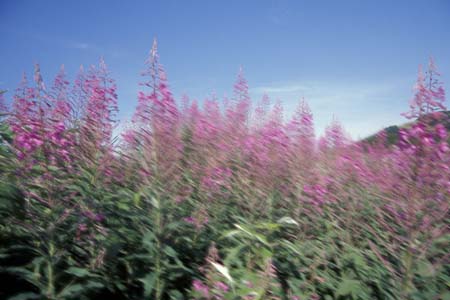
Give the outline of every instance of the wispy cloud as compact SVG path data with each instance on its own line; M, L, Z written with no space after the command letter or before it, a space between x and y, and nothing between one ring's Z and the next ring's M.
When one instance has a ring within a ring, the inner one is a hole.
M85 40L80 40L57 36L51 36L39 33L35 33L28 36L32 38L43 43L57 46L63 48L76 50L83 51L89 51L101 55L109 55L113 57L119 57L124 55L124 52L116 48L112 49L102 46L93 43Z
M89 43L85 41L74 40L56 36L50 36L39 33L35 33L30 36L34 39L44 43L55 44L58 46L63 47L69 49L87 50L96 51L100 51L103 50L99 47L91 43Z
M367 136L387 126L402 122L400 115L406 104L410 90L406 81L401 79L397 80L373 82L357 82L349 80L341 79L332 81L295 81L263 85L250 89L251 94L253 99L259 99L266 92L271 99L280 99L283 104L286 119L290 117L295 110L300 98L305 97L312 109L316 123L316 129L318 133L322 132L331 120L333 115L337 116L342 122L347 131L355 138Z
M71 48L85 50L96 48L91 45L87 43L81 42L68 42L66 46L67 48Z
M393 90L397 86L392 82L377 82L373 83L367 82L359 82L355 83L349 81L345 82L344 80L340 81L306 81L292 82L278 83L258 86L250 89L250 92L255 94L264 93L277 93L281 94L300 93L310 94L324 96L334 96L334 97L345 94L346 96L357 97L362 97L370 95L375 95L384 94Z
M287 84L267 86L261 86L253 88L250 89L250 92L257 93L287 93L300 92L304 92L310 89L312 87L303 84L299 84L293 83L295 84Z

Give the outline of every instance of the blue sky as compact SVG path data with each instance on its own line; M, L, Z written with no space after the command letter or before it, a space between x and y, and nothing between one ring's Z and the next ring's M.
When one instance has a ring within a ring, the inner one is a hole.
M154 37L158 38L160 58L167 71L172 89L178 98L184 93L200 101L213 92L220 96L230 95L239 66L243 66L253 99L257 102L265 91L274 100L279 99L283 103L286 117L290 115L301 97L305 97L313 110L318 134L332 120L333 114L341 121L354 138L362 137L386 126L404 122L399 114L407 109L419 63L426 63L430 55L434 56L445 83L449 83L450 73L450 1L443 0L411 1L249 1L242 0L212 1L93 1L47 1L1 0L0 5L0 89L14 90L24 71L31 75L34 63L39 61L45 79L51 80L63 63L71 76L75 75L81 63L86 66L97 63L100 56L104 57L118 85L120 116L123 120L131 115L135 106L140 72Z

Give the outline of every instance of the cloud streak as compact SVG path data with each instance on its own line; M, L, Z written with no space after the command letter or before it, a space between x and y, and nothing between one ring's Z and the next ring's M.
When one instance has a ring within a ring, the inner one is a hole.
M66 45L67 48L71 48L76 49L85 50L97 48L87 43L81 42L67 42Z
M255 93L287 93L300 92L304 92L310 89L312 87L300 84L283 84L285 85L271 86L262 86L250 89L250 92Z
M337 116L349 133L355 138L367 136L387 126L404 122L399 114L406 108L410 90L406 81L401 79L396 80L373 82L358 82L343 79L332 81L320 81L288 82L275 84L263 85L249 89L253 99L260 99L265 92L272 99L280 99L283 104L286 119L290 117L295 110L299 100L304 96L311 107L316 121L316 130L319 135L330 122L333 115Z
M55 45L62 48L78 50L83 51L90 51L94 52L98 54L105 54L107 50L95 44L81 40L68 39L63 37L53 36L44 35L39 33L40 34L31 34L31 38L44 43L47 44ZM113 52L113 55L117 56L118 51L116 50L114 51L107 51L109 52Z

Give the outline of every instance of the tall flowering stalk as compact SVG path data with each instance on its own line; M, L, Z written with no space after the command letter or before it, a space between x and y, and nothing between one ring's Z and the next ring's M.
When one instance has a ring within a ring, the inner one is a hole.
M287 182L285 179L288 174L288 149L289 141L282 122L282 108L279 102L274 107L269 116L268 121L254 132L248 134L245 144L244 150L246 151L246 160L248 160L248 169L254 181L258 188L267 191L272 191L282 186L280 184Z
M314 163L316 159L316 143L314 129L313 115L306 101L302 98L292 118L287 125L287 133L290 139L289 156L292 175L296 177L296 183L298 184L306 181L314 177L315 170Z
M241 148L247 131L250 103L250 97L248 91L248 86L247 81L244 76L242 66L239 70L236 81L234 85L233 96L233 101L230 101L226 108L226 136L227 144L233 149L237 149ZM234 153L230 152L232 159L239 159L239 154L235 152Z
M253 120L253 124L254 128L258 128L262 126L267 120L268 114L270 110L270 99L268 95L264 94L262 98L257 104L255 111Z
M333 117L331 124L325 129L325 133L323 137L319 141L319 148L325 152L330 151L334 152L340 149L349 144L349 138L341 124L337 118Z
M27 229L30 240L30 245L34 245L36 255L41 255L39 264L34 266L35 281L30 281L49 299L56 299L56 275L59 258L63 252L57 250L58 241L70 241L70 234L64 237L54 238L60 225L69 215L64 209L72 204L72 200L67 197L67 190L64 185L54 184L58 181L66 182L71 165L71 159L74 154L72 146L72 138L67 129L68 117L70 110L67 97L67 83L63 69L57 76L53 86L50 90L46 88L41 74L39 65L36 65L34 74L35 86L29 88L25 75L13 99L13 107L11 115L8 119L13 135L13 147L16 151L19 162L16 172L18 187L22 190L26 205L24 206L25 218L22 225Z
M306 156L310 155L314 152L315 144L315 138L313 118L312 112L307 103L304 99L302 99L291 121L288 123L287 128L291 139L293 147L298 151L299 156Z
M14 140L13 144L17 152L17 157L24 162L27 167L31 167L36 161L35 155L41 150L44 143L45 123L45 116L47 105L42 103L43 99L43 87L42 78L39 71L39 67L36 67L35 76L37 87L29 87L25 74L21 83L14 96L13 102L12 115L9 120L14 136Z
M88 100L88 94L87 75L85 71L83 66L80 66L78 73L76 76L69 94L69 101L71 109L69 121L70 121L70 128L77 129L81 126L82 121L86 116L86 107Z
M79 136L77 140L77 149L79 153L78 163L86 164L94 170L97 178L102 175L112 176L113 151L112 138L113 129L116 121L115 116L118 110L117 103L116 85L114 80L110 76L109 72L103 59L101 59L98 68L92 66L87 75L81 79L85 81L76 84L82 86L86 94L85 112L79 126Z
M51 108L48 116L49 120L47 135L46 140L51 143L52 153L49 159L51 164L56 165L60 162L70 163L71 159L71 152L73 152L74 140L74 135L68 131L70 125L69 121L71 109L68 97L68 89L69 83L66 78L64 67L63 65L60 71L55 78L52 90L49 96L51 105Z
M157 98L159 79L159 70L160 72L159 57L157 47L157 42L155 38L149 54L149 56L145 62L146 68L141 74L146 80L139 85L149 88L149 92L145 93L142 91L139 92L138 97L138 104L132 120L138 127L150 129L151 121L151 110L152 102Z
M415 87L416 93L410 107L410 111L404 114L408 118L418 118L412 123L399 131L399 143L390 154L385 155L384 161L386 170L378 178L378 186L386 189L382 190L386 202L384 209L379 211L380 217L379 223L384 226L391 239L389 243L383 244L391 255L398 258L400 265L397 270L385 260L387 266L400 281L403 299L408 299L417 289L414 275L421 266L440 265L445 261L446 257L433 257L431 253L433 242L447 234L448 230L441 226L448 215L450 207L450 174L449 170L450 156L447 131L441 122L443 115L439 110L445 110L445 93L442 86L438 85L438 73L431 59L426 79L419 70L418 80ZM390 176L387 185L385 173ZM377 248L372 243L372 249Z
M434 111L445 110L444 101L445 103L445 91L439 79L440 75L432 57L430 57L426 76L424 76L421 65L419 65L418 77L414 89L416 92L410 103L410 110L402 115L409 119L419 118Z
M176 105L172 94L169 88L166 74L162 66L159 62L159 58L157 50L157 43L155 38L148 60L145 62L146 68L142 74L145 80L141 85L147 87L149 91L140 91L138 98L138 105L132 121L134 126L134 132L129 132L143 151L144 161L142 173L156 175L161 180L172 178L178 174L177 168L180 157L181 145L180 114Z
M113 79L109 77L109 73L103 59L101 59L98 69L92 67L88 75L85 83L88 91L88 99L86 105L86 114L83 121L84 123L82 129L84 135L95 144L95 148L99 150L110 145L111 141L114 121L114 115L117 111L117 102L116 85Z

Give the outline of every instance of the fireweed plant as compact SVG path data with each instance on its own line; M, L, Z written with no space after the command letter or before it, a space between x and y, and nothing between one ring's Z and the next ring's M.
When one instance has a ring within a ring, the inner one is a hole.
M315 137L313 115L303 98L291 119L286 121L280 103L272 103L266 94L252 109L247 82L241 68L231 97L220 102L214 94L200 103L185 96L178 103L171 94L166 73L160 62L155 42L145 63L136 111L119 135L115 137L117 106L116 86L104 61L86 70L81 68L73 83L69 83L63 67L51 84L45 83L36 64L32 84L25 76L13 96L0 92L0 267L0 299L287 299L291 300L376 299L450 299L449 233L450 178L449 115L445 106L445 94L438 70L431 59L425 75L420 68L414 96L405 115L409 122L402 126L393 139L385 130L368 140L352 142L336 117L321 137Z

